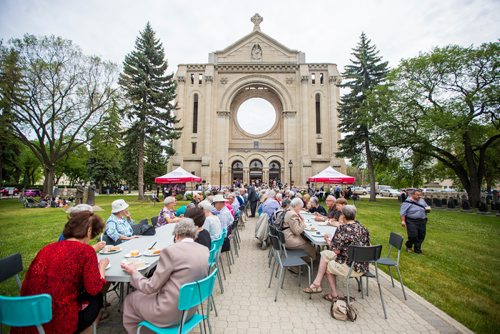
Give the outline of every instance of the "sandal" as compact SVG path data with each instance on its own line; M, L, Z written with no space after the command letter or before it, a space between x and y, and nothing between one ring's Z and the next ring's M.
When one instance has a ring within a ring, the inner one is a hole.
M309 294L320 293L323 291L321 287L322 286L317 286L313 284L310 285L312 286L303 289L303 293L304 292Z
M340 298L337 296L333 296L329 293L324 295L323 294L323 299L327 300L328 301L333 303L334 302L338 300Z

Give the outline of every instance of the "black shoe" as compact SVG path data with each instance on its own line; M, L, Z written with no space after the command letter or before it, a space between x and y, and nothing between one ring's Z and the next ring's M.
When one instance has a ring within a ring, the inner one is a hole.
M413 251L411 248L407 247L406 246L406 250L408 253L412 253Z
M420 249L419 251L415 251L414 253L419 255L423 255L422 251Z

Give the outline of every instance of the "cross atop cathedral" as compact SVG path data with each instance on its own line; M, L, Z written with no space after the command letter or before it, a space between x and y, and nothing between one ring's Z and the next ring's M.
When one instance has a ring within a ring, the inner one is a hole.
M253 30L256 31L260 31L260 24L263 20L263 16L262 18L257 12L251 19L252 20L250 21L254 23L254 27Z

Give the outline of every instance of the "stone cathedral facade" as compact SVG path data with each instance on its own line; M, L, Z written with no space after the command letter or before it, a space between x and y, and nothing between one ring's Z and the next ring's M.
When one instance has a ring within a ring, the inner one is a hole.
M330 166L345 173L345 161L336 157L340 135L338 128L338 110L340 76L335 63L305 63L305 53L290 49L261 31L260 26L263 19L256 13L251 20L254 25L253 31L226 48L209 54L209 61L205 64L180 64L176 73L178 110L176 114L183 129L181 137L172 144L177 153L169 159L169 171L180 166L214 185L227 185L238 179L245 183L258 180L267 183L278 178L289 185L291 179L297 186L304 186L307 178ZM275 120L268 131L257 134L249 133L237 119L241 104L252 98L264 99L272 105Z

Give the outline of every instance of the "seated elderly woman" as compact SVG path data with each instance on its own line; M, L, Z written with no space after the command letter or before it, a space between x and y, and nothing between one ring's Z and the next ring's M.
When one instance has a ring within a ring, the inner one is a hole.
M92 324L97 318L103 303L101 291L105 283L105 269L110 260L105 258L98 261L95 250L87 243L101 233L104 227L104 222L100 217L88 211L82 211L71 215L64 228L63 233L65 240L49 244L40 250L28 269L21 291L21 295L25 296L45 293L52 296L52 308L53 316L51 321L43 326L47 333L78 333L90 330ZM10 333L39 333L33 326L28 328L12 328Z
M208 262L209 250L204 246L194 242L197 234L197 229L192 219L184 218L174 227L175 240L174 244L161 250L156 270L151 278L147 278L140 274L134 266L123 263L121 266L124 271L131 275L131 284L136 290L127 296L124 303L123 324L128 333L137 333L137 323L146 320L158 326L165 327L180 323L182 312L178 310L178 301L180 288L183 284L203 279L208 273ZM196 309L191 309L188 315L188 319L193 315Z
M331 222L334 226L338 226L343 223L343 207L348 204L348 201L344 198L340 198L336 200L335 205L336 210L331 219L330 224Z
M204 200L197 205L204 210L205 218L203 228L209 232L211 240L217 239L221 236L222 232L222 227L221 222L218 217L211 212L215 209L212 205L208 200Z
M338 300L338 293L336 287L336 276L347 276L351 263L348 259L348 248L350 245L365 246L370 246L370 238L368 230L355 219L356 213L356 207L351 205L345 205L342 209L343 216L345 217L345 222L337 228L335 235L331 239L326 233L324 237L331 250L325 250L321 252L321 257L317 275L312 284L303 290L306 293L322 293L321 285L323 277L326 273L331 292L323 296L324 300L333 301ZM368 271L368 263L360 263L354 262L353 271L350 277L359 277Z
M286 212L284 220L282 229L285 237L285 244L287 248L294 249L304 249L313 260L316 256L316 249L302 237L305 227L305 221L300 212L303 207L303 201L299 198L295 198L291 200L290 206L292 210Z
M309 212L312 213L317 213L323 216L327 216L327 213L324 207L319 204L319 200L318 198L313 196L310 200L310 205Z
M188 207L185 213L185 217L192 219L197 228L197 237L194 241L205 246L210 250L211 246L211 240L210 233L204 228L205 216L204 209L200 207Z
M122 199L119 199L112 202L112 213L106 222L106 232L107 236L113 240L115 244L138 237L133 235L133 231L132 226L134 223L128 210L129 205Z
M280 204L279 203L276 199L276 193L274 190L270 190L267 194L268 197L267 197L266 201L262 204L261 209L262 207L262 213L263 213L267 214L270 219L271 219L276 211L280 208Z
M171 223L175 223L181 220L183 218L181 217L176 217L175 211L174 208L177 202L175 198L176 197L170 196L165 198L164 202L164 206L160 212L158 217L157 226L157 227Z
M66 211L69 215L69 218L71 218L77 214L81 212L85 212L85 211L93 213L93 207L87 204L79 204L75 206L70 208ZM100 241L92 246L95 250L97 252L101 250L106 246L106 242L102 241ZM58 241L62 241L65 240L64 233L63 235L64 230L60 235Z

